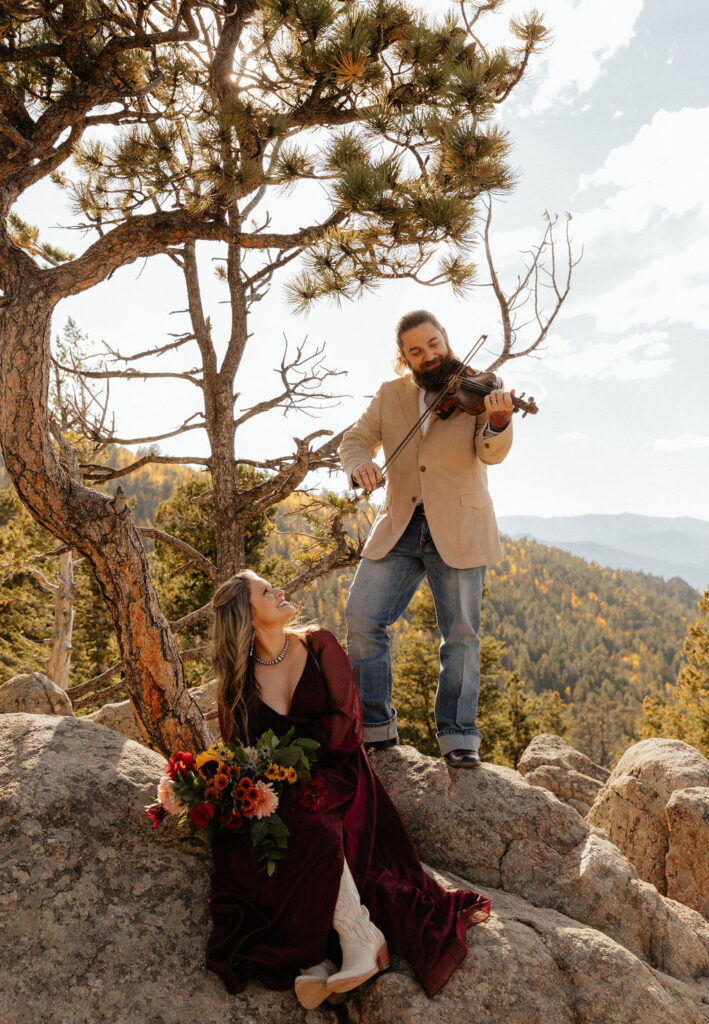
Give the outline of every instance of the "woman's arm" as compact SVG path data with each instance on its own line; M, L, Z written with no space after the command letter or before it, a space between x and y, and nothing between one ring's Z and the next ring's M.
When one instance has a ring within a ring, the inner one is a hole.
M333 634L326 630L321 630L311 636L313 651L319 663L329 696L329 710L321 717L321 743L330 751L348 753L356 751L361 745L363 738L363 723L360 699L351 666L346 653Z

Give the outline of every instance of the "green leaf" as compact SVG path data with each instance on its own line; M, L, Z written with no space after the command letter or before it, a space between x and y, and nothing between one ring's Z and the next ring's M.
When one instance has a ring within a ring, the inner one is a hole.
M252 842L255 846L267 838L269 829L265 820L257 820L250 826Z
M285 747L291 744L291 741L295 731L293 727L287 731L280 740L278 744L279 747Z
M321 745L318 741L307 737L303 737L295 741L295 745L302 747L306 750L316 751Z

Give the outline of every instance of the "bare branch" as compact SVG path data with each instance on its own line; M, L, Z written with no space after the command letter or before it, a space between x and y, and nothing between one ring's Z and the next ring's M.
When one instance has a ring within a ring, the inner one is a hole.
M139 527L138 532L141 536L148 537L157 541L167 544L188 555L193 561L213 582L217 581L218 576L216 568L211 561L189 544L163 531L153 528Z
M331 537L335 542L335 547L329 552L311 565L298 576L282 585L286 596L292 595L323 576L337 569L352 565L359 561L364 541L360 538L359 543L354 546L343 529L343 516L339 514L334 517L330 526Z
M126 379L184 379L202 388L202 380L192 375L199 371L196 368L188 372L139 371L129 367L124 370L105 370L95 371L65 366L52 357L52 362L62 371L89 379L105 380L121 378Z
M83 697L87 694L93 694L95 690L103 688L114 675L123 669L123 662L118 662L86 682L69 688L68 693L74 707L80 707L85 705L75 702L75 698L79 698ZM87 704L94 703L90 699Z
M59 592L59 586L50 582L44 574L38 569L25 565L11 567L6 570L0 583L4 583L9 577L18 574L26 574L37 580L42 588L54 596Z
M68 695L75 710L80 710L95 704L102 706L109 702L110 698L126 690L126 684L123 679L118 683L108 687L99 686L96 693L96 682L103 677L100 676L91 681L95 685L82 696L75 696L75 691L89 685L83 683L81 687L73 687L68 690ZM118 671L123 667L121 663L101 675L111 678Z
M170 623L170 627L173 632L177 632L190 626L196 622L210 614L212 610L212 602L210 601L205 605Z
M177 340L166 344L126 356L124 356L114 349L104 340L102 343L114 361L131 362L140 359L153 356L159 356L169 351L174 350L195 339L194 334L188 333L180 335L170 335L177 338Z
M211 459L194 456L165 456L157 454L147 454L129 465L122 468L114 468L95 463L82 463L81 468L85 480L91 480L102 482L120 478L131 474L149 464L200 465L208 467ZM110 443L122 444L143 443L139 441L123 441L119 439Z
M310 471L320 468L338 468L337 453L344 431L335 436L328 430L320 430L312 433L303 439L293 438L297 447L294 455L284 462L275 474L264 481L240 493L235 516L239 523L245 523L255 515L266 510L289 495L299 486ZM329 434L331 439L314 451L310 446L313 439ZM239 459L240 463L247 464L247 460Z
M566 215L565 230L566 269L562 281L557 263L557 243L554 231L559 218L545 213L547 224L541 240L537 245L524 253L528 260L524 273L518 276L515 287L507 294L503 288L496 270L490 238L492 206L489 201L483 235L484 245L490 280L500 311L503 339L502 350L487 369L495 371L507 361L531 354L542 346L570 291L573 270L583 256L574 257L570 228L571 215ZM518 346L519 332L533 322L537 327L530 341L522 347ZM541 292L542 287L549 287L555 296L551 309L546 308ZM518 313L530 304L534 312L522 324L518 323ZM544 278L548 285L541 284Z
M293 410L306 411L316 407L309 403L318 402L318 408L322 408L324 403L338 400L344 396L340 395L322 394L319 390L324 380L330 377L346 375L346 371L338 371L329 369L324 366L324 345L318 346L312 353L305 353L306 338L296 349L295 355L288 361L288 341L284 334L285 345L279 368L274 371L280 376L283 388L280 393L245 410L234 422L235 429L253 417L277 407L284 407L284 415Z

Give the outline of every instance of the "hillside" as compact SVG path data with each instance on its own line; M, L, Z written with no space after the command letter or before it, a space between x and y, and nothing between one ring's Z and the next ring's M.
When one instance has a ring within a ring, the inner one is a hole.
M500 530L514 539L530 538L612 568L650 573L669 579L678 575L696 589L703 590L709 582L709 522L689 517L670 518L645 516L626 513L617 515L587 515L564 517L506 516L499 519Z
M644 573L605 568L536 541L503 539L504 561L488 570L483 632L503 643L502 669L518 673L526 689L538 695L558 690L566 706L570 740L596 760L605 764L639 734L642 700L647 694L661 692L676 681L687 625L696 619L698 594L681 579L666 580ZM0 681L20 671L44 667L51 630L52 598L27 576L10 574L0 592ZM78 582L73 665L75 683L99 673L115 658L115 640L91 574L81 565ZM177 617L209 599L210 589L196 568L175 574L179 561L164 552L154 555L158 585L169 617ZM352 568L318 581L303 597L303 616L317 620L344 640L347 590L354 572ZM5 515L0 516L0 563L21 561L51 545L7 490ZM264 557L276 583L298 574L292 552L303 543L302 522L290 502L279 509ZM153 521L157 502L184 479L198 482L199 476L182 467L149 466L129 483L139 521ZM204 547L206 535L203 521L180 523L191 507L187 491L162 522L162 527L184 532L187 540ZM405 618L392 628L394 656L409 627ZM206 619L191 638L181 638L188 645L205 638L208 624ZM201 663L192 663L187 674L192 682L202 677ZM362 513L354 527L366 533L367 521ZM126 456L124 452L110 454L118 461Z
M501 665L508 672L518 672L526 687L538 694L558 690L567 706L571 740L600 763L607 763L639 736L643 697L675 683L688 624L696 619L698 593L681 579L666 581L648 574L604 568L555 548L532 541L503 539L504 561L487 571L483 633L496 637L506 646ZM319 582L305 597L302 613L344 637L344 612L352 570ZM408 624L403 620L391 629L394 657Z

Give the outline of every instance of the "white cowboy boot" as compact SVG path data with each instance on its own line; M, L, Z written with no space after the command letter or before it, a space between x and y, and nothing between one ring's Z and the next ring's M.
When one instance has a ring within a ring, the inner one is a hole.
M294 986L296 997L303 1007L307 1009L312 1009L320 1005L328 996L327 980L336 970L335 966L328 958L313 967L301 970L301 974L295 979Z
M382 932L371 922L367 908L363 906L350 869L345 861L339 892L333 915L333 926L338 934L343 956L341 970L327 979L326 985L328 993L345 992L355 988L366 980L389 966L389 959L386 941Z

